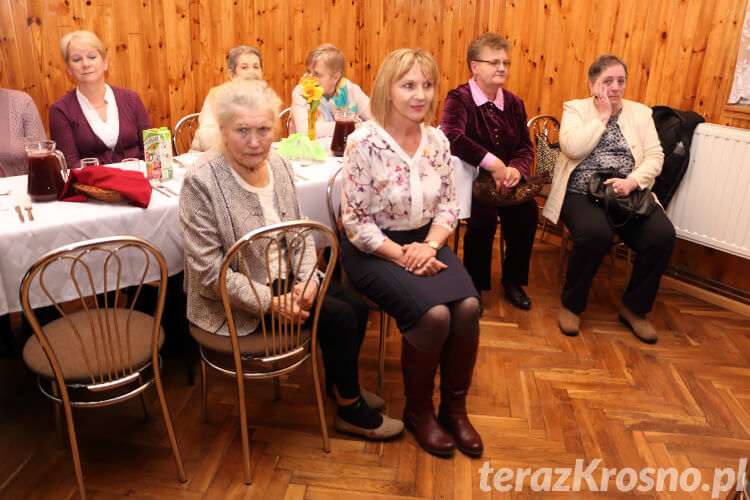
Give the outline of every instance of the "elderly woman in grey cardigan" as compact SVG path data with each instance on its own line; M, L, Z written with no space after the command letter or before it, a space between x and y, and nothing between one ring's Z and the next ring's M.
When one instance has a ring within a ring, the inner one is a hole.
M218 335L229 335L221 300L218 277L224 255L239 237L263 226L302 218L291 165L270 150L281 102L277 95L263 82L237 79L225 84L217 91L214 104L221 137L220 151L206 153L184 181L180 199L180 217L184 242L188 321L202 330ZM381 440L402 432L403 423L375 411L383 406L383 400L358 386L358 358L367 323L368 308L363 299L332 281L322 302L318 326L318 339L322 350L329 394L335 397L338 407L335 425L338 430ZM239 266L233 267L227 273L227 292L237 312L236 322L239 335L254 335L261 316L272 311L303 321L309 317L309 310L317 292L317 285L308 286L304 293L293 293L293 309L279 307L279 297L273 297L263 264L258 261L246 263L249 276L243 275ZM304 275L314 272L315 260L310 252L300 265ZM256 290L261 290L262 311L257 305L248 280L253 280Z

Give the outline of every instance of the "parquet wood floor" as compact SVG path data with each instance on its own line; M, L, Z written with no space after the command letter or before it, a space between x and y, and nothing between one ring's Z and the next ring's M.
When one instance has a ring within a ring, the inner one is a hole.
M578 458L585 466L601 458L593 473L598 485L603 468L675 467L680 473L694 466L708 484L716 467L737 469L739 459L750 456L750 320L666 288L661 289L651 319L661 334L657 345L641 344L615 317L625 280L621 269L609 280L606 260L592 290L579 337L563 337L556 324L562 280L557 277L558 245L536 242L528 291L534 303L530 312L516 310L495 290L484 294L485 312L481 322L481 346L468 404L472 420L484 438L485 452L481 459L469 459L458 451L452 459L437 459L421 450L410 433L386 443L370 442L336 433L333 426L334 403L328 400L326 408L333 449L329 455L322 451L309 367L283 380L281 400L275 401L272 382L246 383L254 484L243 485L236 394L231 379L209 374L209 424L200 423L199 386L187 386L184 366L180 359L165 360L166 391L189 481L179 484L154 395L150 394L152 419L145 422L137 399L115 407L75 412L87 490L90 498L256 498L315 499L426 498L616 498L636 495L648 498L710 498L710 492L617 492L614 477L605 482L609 491L594 493L584 480L582 492L570 493L533 492L531 477L524 477L522 491L494 491L492 474L482 490L480 470L485 462L494 469L574 467ZM50 403L43 399L20 359L0 358L0 498L67 498L77 496L69 450L60 448ZM389 415L400 417L404 403L399 357L400 335L394 331L388 338L384 394ZM361 377L365 387L375 387L377 359L377 318L374 314L361 357ZM499 268L492 277L499 284Z

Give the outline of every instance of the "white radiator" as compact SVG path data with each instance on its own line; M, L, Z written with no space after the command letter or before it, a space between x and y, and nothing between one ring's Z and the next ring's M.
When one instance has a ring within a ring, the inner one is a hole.
M667 214L675 227L677 237L750 259L750 130L703 123L695 129L691 146L689 167L668 208Z

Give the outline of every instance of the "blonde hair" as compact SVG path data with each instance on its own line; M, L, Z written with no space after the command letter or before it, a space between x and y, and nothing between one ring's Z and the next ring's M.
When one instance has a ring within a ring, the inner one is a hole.
M245 78L238 78L222 84L217 90L214 102L214 114L219 125L224 126L242 110L252 110L254 114L269 113L273 118L275 129L278 123L278 115L282 105L282 101L274 91L264 81Z
M371 107L374 118L379 124L384 125L391 111L391 86L406 75L415 65L419 66L424 77L432 80L435 90L435 94L422 121L430 124L435 114L437 106L437 88L440 76L438 68L433 56L419 48L414 49L399 49L390 53L380 66L375 81L372 94Z
M106 58L106 50L104 45L97 35L90 31L82 30L71 32L63 36L60 42L60 49L64 62L68 63L69 51L69 45L74 40L79 40L86 44L95 48L100 54L102 58Z
M331 44L322 44L310 52L307 56L305 62L306 69L310 69L318 60L322 60L326 63L332 75L333 73L340 72L342 77L344 75L345 65L345 59L343 54L338 48Z

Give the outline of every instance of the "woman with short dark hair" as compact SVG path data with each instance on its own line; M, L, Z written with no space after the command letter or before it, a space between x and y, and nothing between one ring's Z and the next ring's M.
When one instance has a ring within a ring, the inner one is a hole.
M543 215L555 223L561 218L573 238L559 316L559 325L563 334L577 336L580 326L580 315L585 310L592 281L603 258L609 252L615 233L636 252L633 273L623 296L623 304L620 310L620 320L631 328L636 337L647 343L657 342L657 332L646 317L653 305L662 275L666 268L675 243L675 230L660 205L647 217L631 220L619 227L611 227L604 208L593 203L588 196L589 181L595 173L608 169L616 169L623 178L612 177L604 183L612 186L615 195L625 197L635 190L650 188L661 171L664 157L650 107L623 98L628 76L626 63L614 55L602 55L592 64L588 71L590 98L565 102L559 137L561 152L556 167L550 194L543 210Z
M474 77L447 94L440 126L450 141L452 153L468 163L491 172L500 190L512 188L528 177L534 153L527 126L527 117L523 100L503 88L509 74L510 58L510 45L506 39L494 33L486 33L474 39L467 48L467 64ZM538 218L538 206L534 198L518 205L500 208L483 204L474 197L464 239L464 263L479 291L491 289L491 267L493 243L499 216L502 222L502 233L507 253L499 258L504 261L501 282L507 298L516 307L529 310L531 302L522 287L528 284L529 264Z

